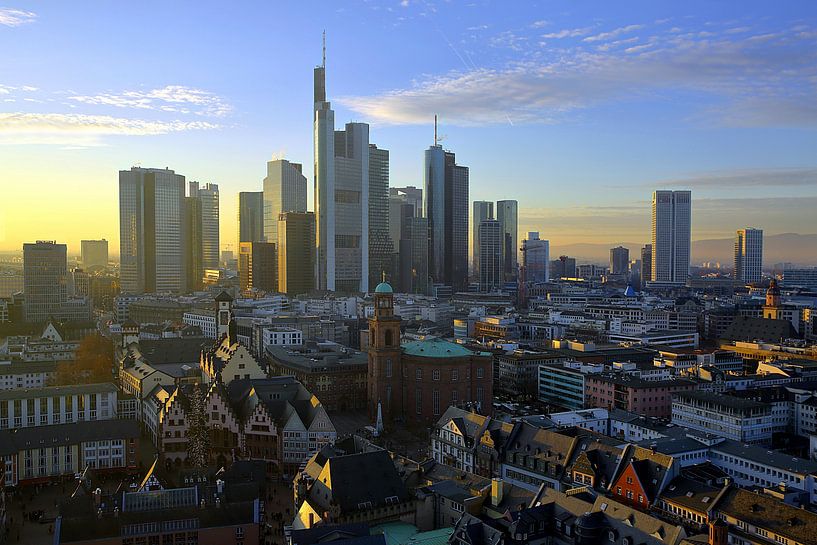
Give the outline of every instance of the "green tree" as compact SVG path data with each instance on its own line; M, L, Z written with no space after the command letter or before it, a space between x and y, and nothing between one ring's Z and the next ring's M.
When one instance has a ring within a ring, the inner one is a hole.
M210 444L210 440L207 416L203 391L197 382L193 387L188 397L189 401L189 411L187 415L188 426L187 439L187 458L188 462L192 467L200 469L208 467Z
M53 385L68 385L111 382L114 380L113 371L114 367L113 346L111 340L97 333L86 337L82 340L77 350L75 360L58 362L56 368L55 375L52 381Z

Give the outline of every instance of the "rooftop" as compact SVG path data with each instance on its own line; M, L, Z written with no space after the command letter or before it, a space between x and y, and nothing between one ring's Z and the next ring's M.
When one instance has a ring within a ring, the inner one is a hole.
M402 345L403 353L412 356L432 358L467 357L473 355L486 356L491 354L485 352L473 352L464 346L438 338L425 339L409 342Z

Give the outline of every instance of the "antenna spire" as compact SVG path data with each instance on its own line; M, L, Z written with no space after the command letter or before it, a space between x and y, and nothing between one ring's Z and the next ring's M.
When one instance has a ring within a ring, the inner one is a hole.
M325 68L326 64L326 31L324 30L322 34L322 67Z
M434 117L434 146L437 146L438 144L437 124L437 114L435 114Z

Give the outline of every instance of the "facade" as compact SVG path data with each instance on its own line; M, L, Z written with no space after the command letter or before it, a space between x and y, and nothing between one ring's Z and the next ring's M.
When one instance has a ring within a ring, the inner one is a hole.
M389 223L389 154L388 150L380 149L375 144L369 144L369 204L368 208L369 220L369 286L376 286L381 280L383 275L392 276L392 262L395 246L390 236Z
M811 288L817 288L817 267L809 268L801 268L785 267L780 276L781 283L786 286L799 286Z
M302 165L298 163L292 163L286 160L271 160L267 164L267 175L263 180L263 239L258 239L274 244L278 242L278 225L281 214L287 212L305 213L307 209L307 181L302 172Z
M586 379L586 389L585 398L586 406L590 408L595 407L610 409L616 408L648 416L667 418L672 415L673 394L695 390L696 383L682 379L671 379L649 380L630 375L614 374L590 374Z
M502 238L502 265L504 280L509 281L515 279L517 275L518 262L517 253L519 248L518 241L518 202L515 200L501 200L496 202L496 218L499 222L501 226Z
M760 282L762 275L763 233L762 229L746 228L737 231L735 242L734 265L734 279L739 282L748 283Z
M629 250L622 246L618 246L618 247L610 249L610 269L609 267L610 274L617 275L626 275L629 270Z
M471 222L472 226L471 243L472 265L472 274L474 278L479 278L480 266L480 243L479 230L482 221L494 219L494 203L491 201L474 201L472 205L473 206Z
M550 270L550 277L554 279L565 278L575 278L577 274L576 259L563 254L557 259L551 261Z
M183 293L187 291L188 251L185 215L185 178L168 169L147 169L134 167L130 170L119 172L120 232L120 280L122 292L136 294L151 292L168 292Z
M548 282L550 278L549 272L550 264L549 241L540 239L538 232L529 232L527 238L522 241L522 264L524 268L525 281L535 283Z
M641 268L640 273L642 286L644 286L646 282L652 281L652 244L648 244L641 248Z
M219 192L217 184L209 183L200 186L198 182L189 182L189 197L196 199L200 202L201 216L201 225L200 229L201 237L201 256L202 270L211 269L216 269L220 267L219 258L220 244L219 231Z
M784 417L780 423L780 415L776 414L771 404L732 396L699 391L677 393L672 400L672 422L677 425L748 444L771 445L773 432L785 431L788 423Z
M239 286L242 291L258 290L268 292L278 291L278 269L276 244L268 242L239 242L238 266L239 270Z
M0 391L0 429L34 428L67 423L109 420L117 417L117 389L114 384L105 383L70 386L29 388Z
M587 387L587 379L588 375L602 371L605 366L598 364L583 364L579 362L562 362L545 364L538 366L538 399L543 402L572 410L585 408L585 398Z
M456 407L449 407L437 422L432 433L430 450L433 459L437 462L465 472L490 478L499 473L500 454L505 440L512 432L514 425Z
M195 196L185 196L184 200L183 229L187 262L186 281L187 290L194 291L202 289L204 280L205 272L203 264L202 217L202 201Z
M679 191L663 190L653 192L652 221L652 239L651 282L679 284L685 284L689 273L691 245L691 191L685 190Z
M316 288L315 279L315 214L311 212L286 212L279 215L278 230L278 291L285 293L290 296L312 292Z
M27 243L23 245L24 307L25 320L29 322L44 322L51 316L59 313L61 308L67 301L68 291L67 246L63 244L58 244L54 241L38 241L34 243Z
M441 145L433 145L425 151L424 172L423 206L429 225L429 274L434 284L446 285L457 291L461 290L467 285L468 257L469 171L468 167L457 165L455 153L443 150Z
M262 190L257 192L239 192L238 197L238 222L239 228L237 242L259 242L265 240L264 233L264 194Z
M103 269L107 267L108 263L108 241L104 239L99 240L81 240L81 261L84 269L89 270L95 268L99 268Z
M479 253L479 277L480 292L491 292L498 291L502 286L504 277L503 256L503 241L505 237L500 221L489 219L480 222L478 229Z

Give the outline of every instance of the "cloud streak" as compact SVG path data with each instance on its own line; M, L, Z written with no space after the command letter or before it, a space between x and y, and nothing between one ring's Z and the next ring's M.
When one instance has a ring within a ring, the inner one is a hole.
M749 188L766 187L817 187L817 168L779 168L775 169L747 169L725 172L702 173L685 178L670 180L657 183L661 187L687 187L693 189ZM647 186L653 187L655 183L651 183Z
M67 97L73 101L90 105L101 105L122 108L145 109L186 114L192 113L216 117L223 117L230 113L233 108L220 97L208 91L177 85L146 91L125 91L117 94L109 93L93 95L78 95Z
M0 8L0 26L16 27L34 22L38 16L35 13L28 11L12 8Z

